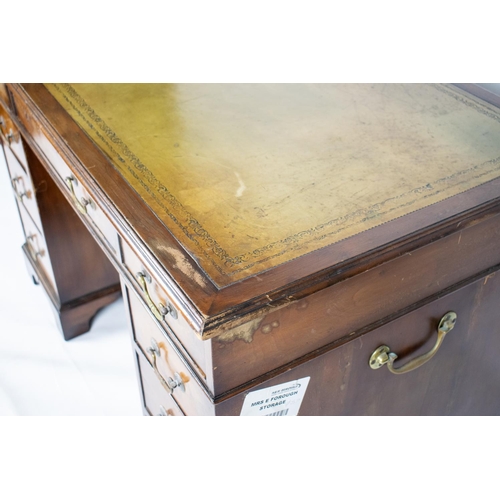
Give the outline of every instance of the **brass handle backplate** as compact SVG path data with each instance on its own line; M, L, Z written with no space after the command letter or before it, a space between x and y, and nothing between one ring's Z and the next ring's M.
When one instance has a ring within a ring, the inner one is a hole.
M77 181L72 177L68 177L64 180L68 186L70 190L71 196L76 207L82 214L87 214L87 205L91 202L83 197L80 202L77 197L74 189L74 185L73 184Z
M160 373L157 367L157 359L160 355L160 348L156 340L152 338L151 341L151 347L148 348L148 352L149 352L152 358L152 365L155 373L160 382L165 389L171 394L178 388L183 392L185 392L185 386L183 381L181 377L177 372L174 374L174 378L170 377L164 378Z
M169 304L165 305L161 303L155 305L148 291L147 285L147 281L151 282L151 280L144 271L136 274L136 277L143 291L147 305L157 320L161 322L168 313L175 319L177 319L177 311Z
M398 357L397 354L393 353L389 347L385 345L379 346L372 354L369 361L369 366L374 370L386 365L391 373L396 374L400 374L409 372L421 366L431 359L437 352L444 340L446 334L454 328L457 318L457 314L451 311L445 314L441 319L438 326L437 339L433 348L428 352L410 361L400 368L394 368L393 364Z

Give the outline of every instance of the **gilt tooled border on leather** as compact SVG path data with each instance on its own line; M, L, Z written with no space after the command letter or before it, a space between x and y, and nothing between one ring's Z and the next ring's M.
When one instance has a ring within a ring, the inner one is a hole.
M487 175L498 169L500 157L495 158L455 173L391 198L321 224L241 255L231 257L201 225L139 159L78 93L70 84L53 85L64 99L95 133L140 184L190 240L194 242L202 253L222 275L230 277L254 266L285 254L306 238L328 227L341 226L332 231L312 238L308 242L320 241L375 217L386 215L401 208L408 207L417 202L440 194L443 190L435 190L436 186L468 173L472 172L489 164L494 167L453 185L456 186ZM456 93L444 85L432 84L434 88L444 93L465 105L500 123L500 115ZM251 258L256 258L280 247L285 247L280 251L260 260L255 260L242 267L229 271L221 267L199 243L197 237L209 244L213 252L222 262L227 269L246 262ZM380 212L384 205L411 195L433 190L422 197ZM188 229L172 212L172 208L179 211L188 221ZM78 108L61 89L60 85L80 107ZM141 177L123 157L127 158L142 175ZM143 181L143 175L150 184ZM156 191L151 190L150 185L155 187ZM164 202L168 203L171 209L165 206ZM102 131L106 137L101 134L98 129ZM349 224L349 220L357 219ZM85 110L86 116L80 110ZM159 193L162 199L157 198ZM120 150L121 154L116 149Z

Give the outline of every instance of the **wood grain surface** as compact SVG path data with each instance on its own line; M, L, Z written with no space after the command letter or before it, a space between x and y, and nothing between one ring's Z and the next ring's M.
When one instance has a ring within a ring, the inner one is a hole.
M498 358L500 351L499 325L500 321L500 275L498 271L486 275L474 282L340 347L302 364L252 389L256 390L307 377L311 377L298 415L374 415L378 416L417 415L500 415L500 375L498 369ZM399 375L391 374L385 366L377 370L370 369L369 357L380 345L388 345L398 356L394 367L400 367L416 357L429 351L435 344L439 319L449 311L457 312L457 322L455 328L447 334L443 343L434 357L425 364L411 372ZM239 415L245 396L249 390L216 406L216 415Z

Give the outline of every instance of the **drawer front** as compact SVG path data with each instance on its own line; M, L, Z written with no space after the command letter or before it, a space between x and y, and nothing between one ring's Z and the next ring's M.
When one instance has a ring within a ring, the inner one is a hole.
M69 196L73 207L84 219L90 222L100 241L119 259L119 244L118 235L114 227L100 207L96 205L91 196L78 179L64 162L61 161L55 169L64 183L67 195Z
M166 291L164 287L160 285L159 281L143 263L131 248L124 241L123 246L123 264L136 281L141 293L143 301L157 310L152 314L162 313L162 307L172 307L175 311L171 311L164 315L160 315L157 319L164 329L168 329L169 333L180 349L184 351L183 355L188 358L200 377L206 381L207 385L211 388L212 384L210 367L208 362L210 358L210 341L203 341L197 336L184 317L174 301L171 294Z
M10 148L24 168L27 169L27 160L21 135L18 129L1 103L0 104L0 135L4 144Z
M87 214L88 218L92 223L102 242L110 249L112 253L116 255L117 260L120 260L120 249L118 233L117 232L113 225L104 213L101 208L94 203L90 203Z
M128 300L134 339L139 349L147 358L151 366L156 367L155 375L166 394L170 392L173 398L181 408L186 415L209 415L213 413L213 406L202 386L195 372L181 356L180 352L168 337L157 326L151 316L150 312L133 291L128 290Z
M252 389L252 391L307 377L311 377L298 415L500 415L500 275L499 270L464 287L322 355ZM392 367L400 370L421 356L428 354L436 345L439 322L450 310L458 315L454 328L447 333L434 356L427 360L421 358L415 369L406 373L393 374L386 364L374 370L370 365L372 356L381 346L387 346L390 353L398 355ZM216 406L218 415L240 415L246 392Z
M56 290L55 284L55 280L46 243L42 232L38 230L38 229L22 204L19 204L19 210L25 234L27 246L33 259L36 263L38 270L43 272L52 286L53 289Z
M184 414L175 401L163 388L157 378L151 366L142 354L137 354L137 360L140 376L145 407L151 416L184 416Z
M72 196L73 204L86 220L91 222L92 226L96 232L99 239L112 253L116 255L117 260L120 260L119 241L118 234L113 225L99 206L97 206L85 189L81 187L80 182L71 181L70 193ZM70 185L69 178L66 178L66 183L69 188ZM77 179L74 175L71 179Z
M36 193L29 175L17 160L11 150L7 147L4 147L6 160L10 175L12 186L19 204L25 205L24 206L37 226L40 231L42 227L36 200Z

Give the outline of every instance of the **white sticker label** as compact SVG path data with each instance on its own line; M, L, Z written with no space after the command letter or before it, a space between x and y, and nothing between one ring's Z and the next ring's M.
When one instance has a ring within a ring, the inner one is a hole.
M310 377L306 377L301 379L292 381L271 387L251 392L246 395L240 415L243 416L297 416L310 379Z

